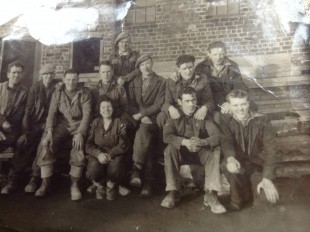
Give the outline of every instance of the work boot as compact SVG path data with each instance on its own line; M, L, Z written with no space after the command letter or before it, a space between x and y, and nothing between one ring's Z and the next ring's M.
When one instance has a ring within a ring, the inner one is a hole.
M106 191L106 199L110 201L112 201L116 199L117 195L116 187L118 186L114 185L116 184L110 181L107 182Z
M87 189L87 192L91 194L94 193L95 193L96 189L96 185L94 184L90 185Z
M47 193L50 189L50 185L51 177L47 177L49 178L42 178L42 182L40 187L35 193L35 197L41 198L46 196Z
M140 170L136 167L134 167L132 171L131 177L130 180L130 185L134 187L140 187L141 185Z
M121 196L127 196L131 193L130 189L129 189L124 186L119 185L118 190L118 191Z
M7 186L6 184L2 189L1 192L2 195L8 195L10 194L17 189L17 182L13 180L8 180Z
M101 185L97 185L99 186L96 186L96 192L95 190L96 195L96 199L100 200L104 199L106 192L105 187Z
M38 189L39 181L40 178L35 176L32 176L29 182L25 188L25 190L24 188L25 193L36 193L34 192Z
M177 202L179 202L180 198L179 193L178 191L169 191L168 193L161 203L161 206L165 208L174 208Z
M142 197L150 197L152 195L151 188L151 183L150 181L146 181L143 186L141 191L140 194Z
M209 206L211 207L211 211L216 214L222 214L227 212L226 208L218 201L217 194L213 191L209 191L209 190L205 192L204 199L204 204L205 206Z
M71 200L74 201L80 200L82 198L82 194L79 188L78 184L79 178L73 177L71 175L71 186L70 190L71 194Z

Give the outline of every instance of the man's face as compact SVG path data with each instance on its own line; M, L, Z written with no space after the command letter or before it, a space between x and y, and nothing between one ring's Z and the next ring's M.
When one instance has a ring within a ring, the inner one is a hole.
M249 100L248 102L247 98L233 98L231 97L229 98L230 108L234 116L241 120L246 119L248 119L247 118L249 114Z
M69 91L73 91L77 89L78 82L79 78L78 80L78 76L77 74L69 73L70 74L66 74L64 78L64 81L63 81L67 90Z
M123 39L118 42L119 53L120 52L127 52L129 50L131 41L130 38L131 37L127 37Z
M226 56L226 52L224 48L212 48L209 53L209 56L211 60L214 65L223 65L225 56Z
M188 80L193 77L194 71L194 63L190 62L188 63L184 63L179 66L181 67L178 67L178 71L182 78L182 79L187 80Z
M197 104L197 99L195 94L183 94L182 96L182 100L178 99L178 102L182 109L183 113L189 116L193 115L196 110Z
M45 87L48 87L51 83L54 77L55 77L55 73L53 72L49 72L51 73L43 73L42 76L42 81Z
M23 71L22 67L18 67L14 66L8 71L7 75L9 82L10 85L12 86L16 85L20 83L23 77Z
M139 65L139 69L142 73L143 75L147 75L151 73L152 72L152 68L153 64L151 59L149 59L143 62Z
M111 83L112 79L114 73L112 67L107 65L101 65L99 69L99 73L102 83L105 84Z
M104 118L108 118L109 120L112 116L113 112L113 108L111 103L109 102L104 101L100 103L100 115Z

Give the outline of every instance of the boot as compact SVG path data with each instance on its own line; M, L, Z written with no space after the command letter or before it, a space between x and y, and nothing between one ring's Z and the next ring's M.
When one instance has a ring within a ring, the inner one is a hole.
M35 197L39 197L40 198L45 197L47 193L50 189L50 187L51 177L46 177L48 178L42 178L42 182L40 187L35 193Z
M119 185L118 187L118 191L121 196L127 196L131 193L130 189L129 189L122 185Z
M32 176L29 182L25 188L25 193L35 193L38 188L39 183L39 179L41 178L34 176Z
M106 199L110 201L112 201L116 199L117 195L116 186L114 182L110 181L107 182L106 191Z
M169 192L166 196L161 203L161 205L162 207L170 209L170 208L174 208L177 202L181 201L180 200L179 192L177 191L169 191Z
M204 198L204 205L206 206L210 206L211 208L211 212L215 213L216 214L222 214L227 212L226 208L219 202L217 196L216 192L207 190L205 193Z
M151 183L150 181L146 181L143 185L142 189L140 193L141 196L144 197L150 197L152 194L151 187Z
M78 185L79 178L71 176L71 190L70 188L71 194L71 200L74 201L80 200L82 197L82 195Z
M141 185L141 183L140 170L136 167L134 165L130 179L130 185L134 187L140 187Z
M3 195L8 195L10 194L17 189L17 182L13 180L9 180L7 184L8 185L6 185L2 188L1 193Z

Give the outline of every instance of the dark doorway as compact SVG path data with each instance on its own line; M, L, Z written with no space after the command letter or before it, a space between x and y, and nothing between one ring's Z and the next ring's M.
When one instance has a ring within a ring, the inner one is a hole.
M3 46L3 55L1 73L1 82L7 81L7 65L14 61L19 61L23 64L25 68L24 73L24 77L23 84L28 88L32 85L33 81L34 66L35 60L36 42L34 41L12 40L7 40L9 41L4 41Z

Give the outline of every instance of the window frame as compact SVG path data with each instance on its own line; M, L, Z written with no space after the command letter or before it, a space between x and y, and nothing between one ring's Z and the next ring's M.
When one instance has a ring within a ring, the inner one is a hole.
M230 0L206 0L207 4L211 4L210 7L212 7L212 3L217 2L226 1L226 13L224 14L217 14L218 8L217 4L216 6L215 4L215 14L207 14L207 16L215 18L219 18L228 17L238 16L242 13L241 12L240 0L236 0L236 2L238 6L238 13L227 13L228 11L228 1Z
M155 2L153 5L150 5L146 4L142 6L137 6L136 4L132 4L131 8L128 11L128 13L126 17L125 18L125 25L127 26L144 25L148 24L152 24L156 23L157 10L157 6ZM144 21L142 22L137 22L137 15L136 10L142 10L140 9L144 9L145 13ZM147 21L147 9L152 9L153 7L155 11L154 14L154 21ZM128 23L127 16L128 18L129 12L131 12L133 13L132 18L132 22ZM144 0L147 1L149 0Z

